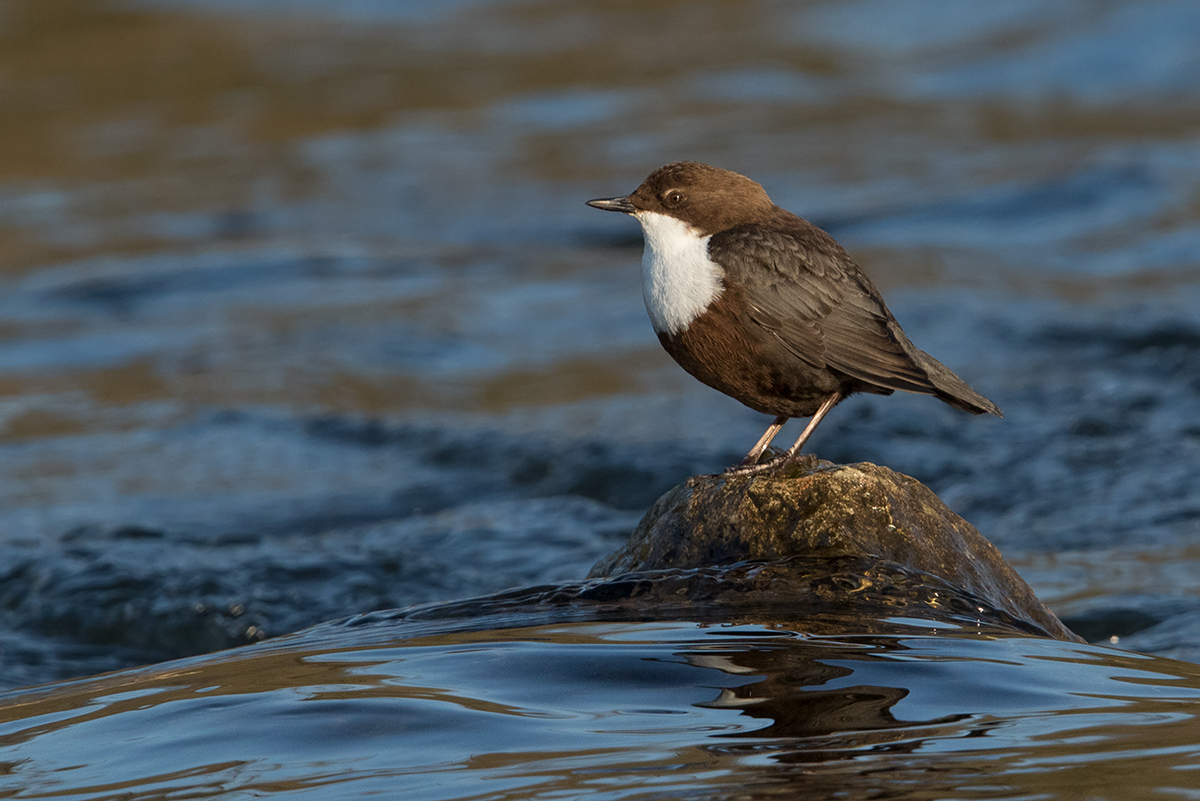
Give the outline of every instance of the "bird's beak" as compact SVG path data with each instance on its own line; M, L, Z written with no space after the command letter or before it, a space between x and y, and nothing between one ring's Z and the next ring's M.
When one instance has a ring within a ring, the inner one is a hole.
M632 214L637 211L628 196L620 197L597 199L587 201L587 205L603 210Z

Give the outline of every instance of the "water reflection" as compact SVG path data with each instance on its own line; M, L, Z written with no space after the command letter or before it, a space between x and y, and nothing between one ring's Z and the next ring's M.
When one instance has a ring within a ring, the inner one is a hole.
M0 786L83 798L115 792L187 794L191 797L232 797L240 793L326 788L317 797L405 789L442 798L474 797L485 787L520 795L658 793L674 797L735 791L751 798L772 798L803 788L813 797L834 797L886 786L977 798L1072 789L1077 794L1197 789L1187 768L1200 764L1195 711L1200 695L1200 673L1191 665L1048 640L980 637L958 633L822 637L778 627L676 623L565 623L497 631L414 632L412 639L394 639L406 629L389 623L354 629L328 627L269 645L0 698L0 757L8 767Z
M750 674L762 678L758 682L727 690L705 706L740 710L741 715L762 720L767 724L763 728L733 733L727 736L813 737L851 730L864 734L881 730L910 727L914 721L898 721L892 713L893 707L910 694L906 688L861 685L846 681L855 671L844 662L845 658L864 658L860 651L836 661L817 660L782 647L779 651L760 651L722 655L694 654L687 657L690 663L739 675ZM879 649L896 648L895 642L880 642ZM837 689L820 689L823 685L835 685ZM952 722L947 719L922 723Z

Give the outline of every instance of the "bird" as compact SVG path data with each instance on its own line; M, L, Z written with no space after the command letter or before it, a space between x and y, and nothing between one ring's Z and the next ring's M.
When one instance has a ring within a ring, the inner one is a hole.
M856 393L890 395L897 390L933 396L968 413L1003 416L1001 409L908 339L874 285L850 255L826 231L775 205L761 185L744 175L697 162L681 160L658 168L630 195L586 201L593 208L628 214L640 222L645 244L642 262L643 299L655 333L667 353L691 376L775 420L742 461L725 472L737 475L781 470L793 462L822 419L841 401ZM762 455L789 418L810 418L796 442L778 457L760 463Z

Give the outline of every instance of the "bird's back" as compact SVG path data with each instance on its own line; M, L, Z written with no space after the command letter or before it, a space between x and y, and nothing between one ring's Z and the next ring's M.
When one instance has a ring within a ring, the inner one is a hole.
M974 390L940 362L913 346L886 306L881 295L849 255L825 231L777 207L777 214L769 221L739 225L712 236L709 245L709 256L726 271L726 283L738 286L748 307L750 319L777 340L807 371L823 370L842 377L844 393L864 391L886 394L898 390L933 395L967 412L1001 414L997 406Z

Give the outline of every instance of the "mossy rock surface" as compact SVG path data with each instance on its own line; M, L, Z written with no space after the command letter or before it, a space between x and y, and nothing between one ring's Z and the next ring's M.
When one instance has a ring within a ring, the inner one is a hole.
M809 457L783 474L728 478L719 475L696 477L664 494L648 511L626 545L595 565L589 576L606 577L636 571L728 565L744 561L771 561L796 557L866 557L894 563L935 576L1016 617L1031 622L1055 638L1078 640L1045 605L988 540L918 480L870 463L836 465Z

